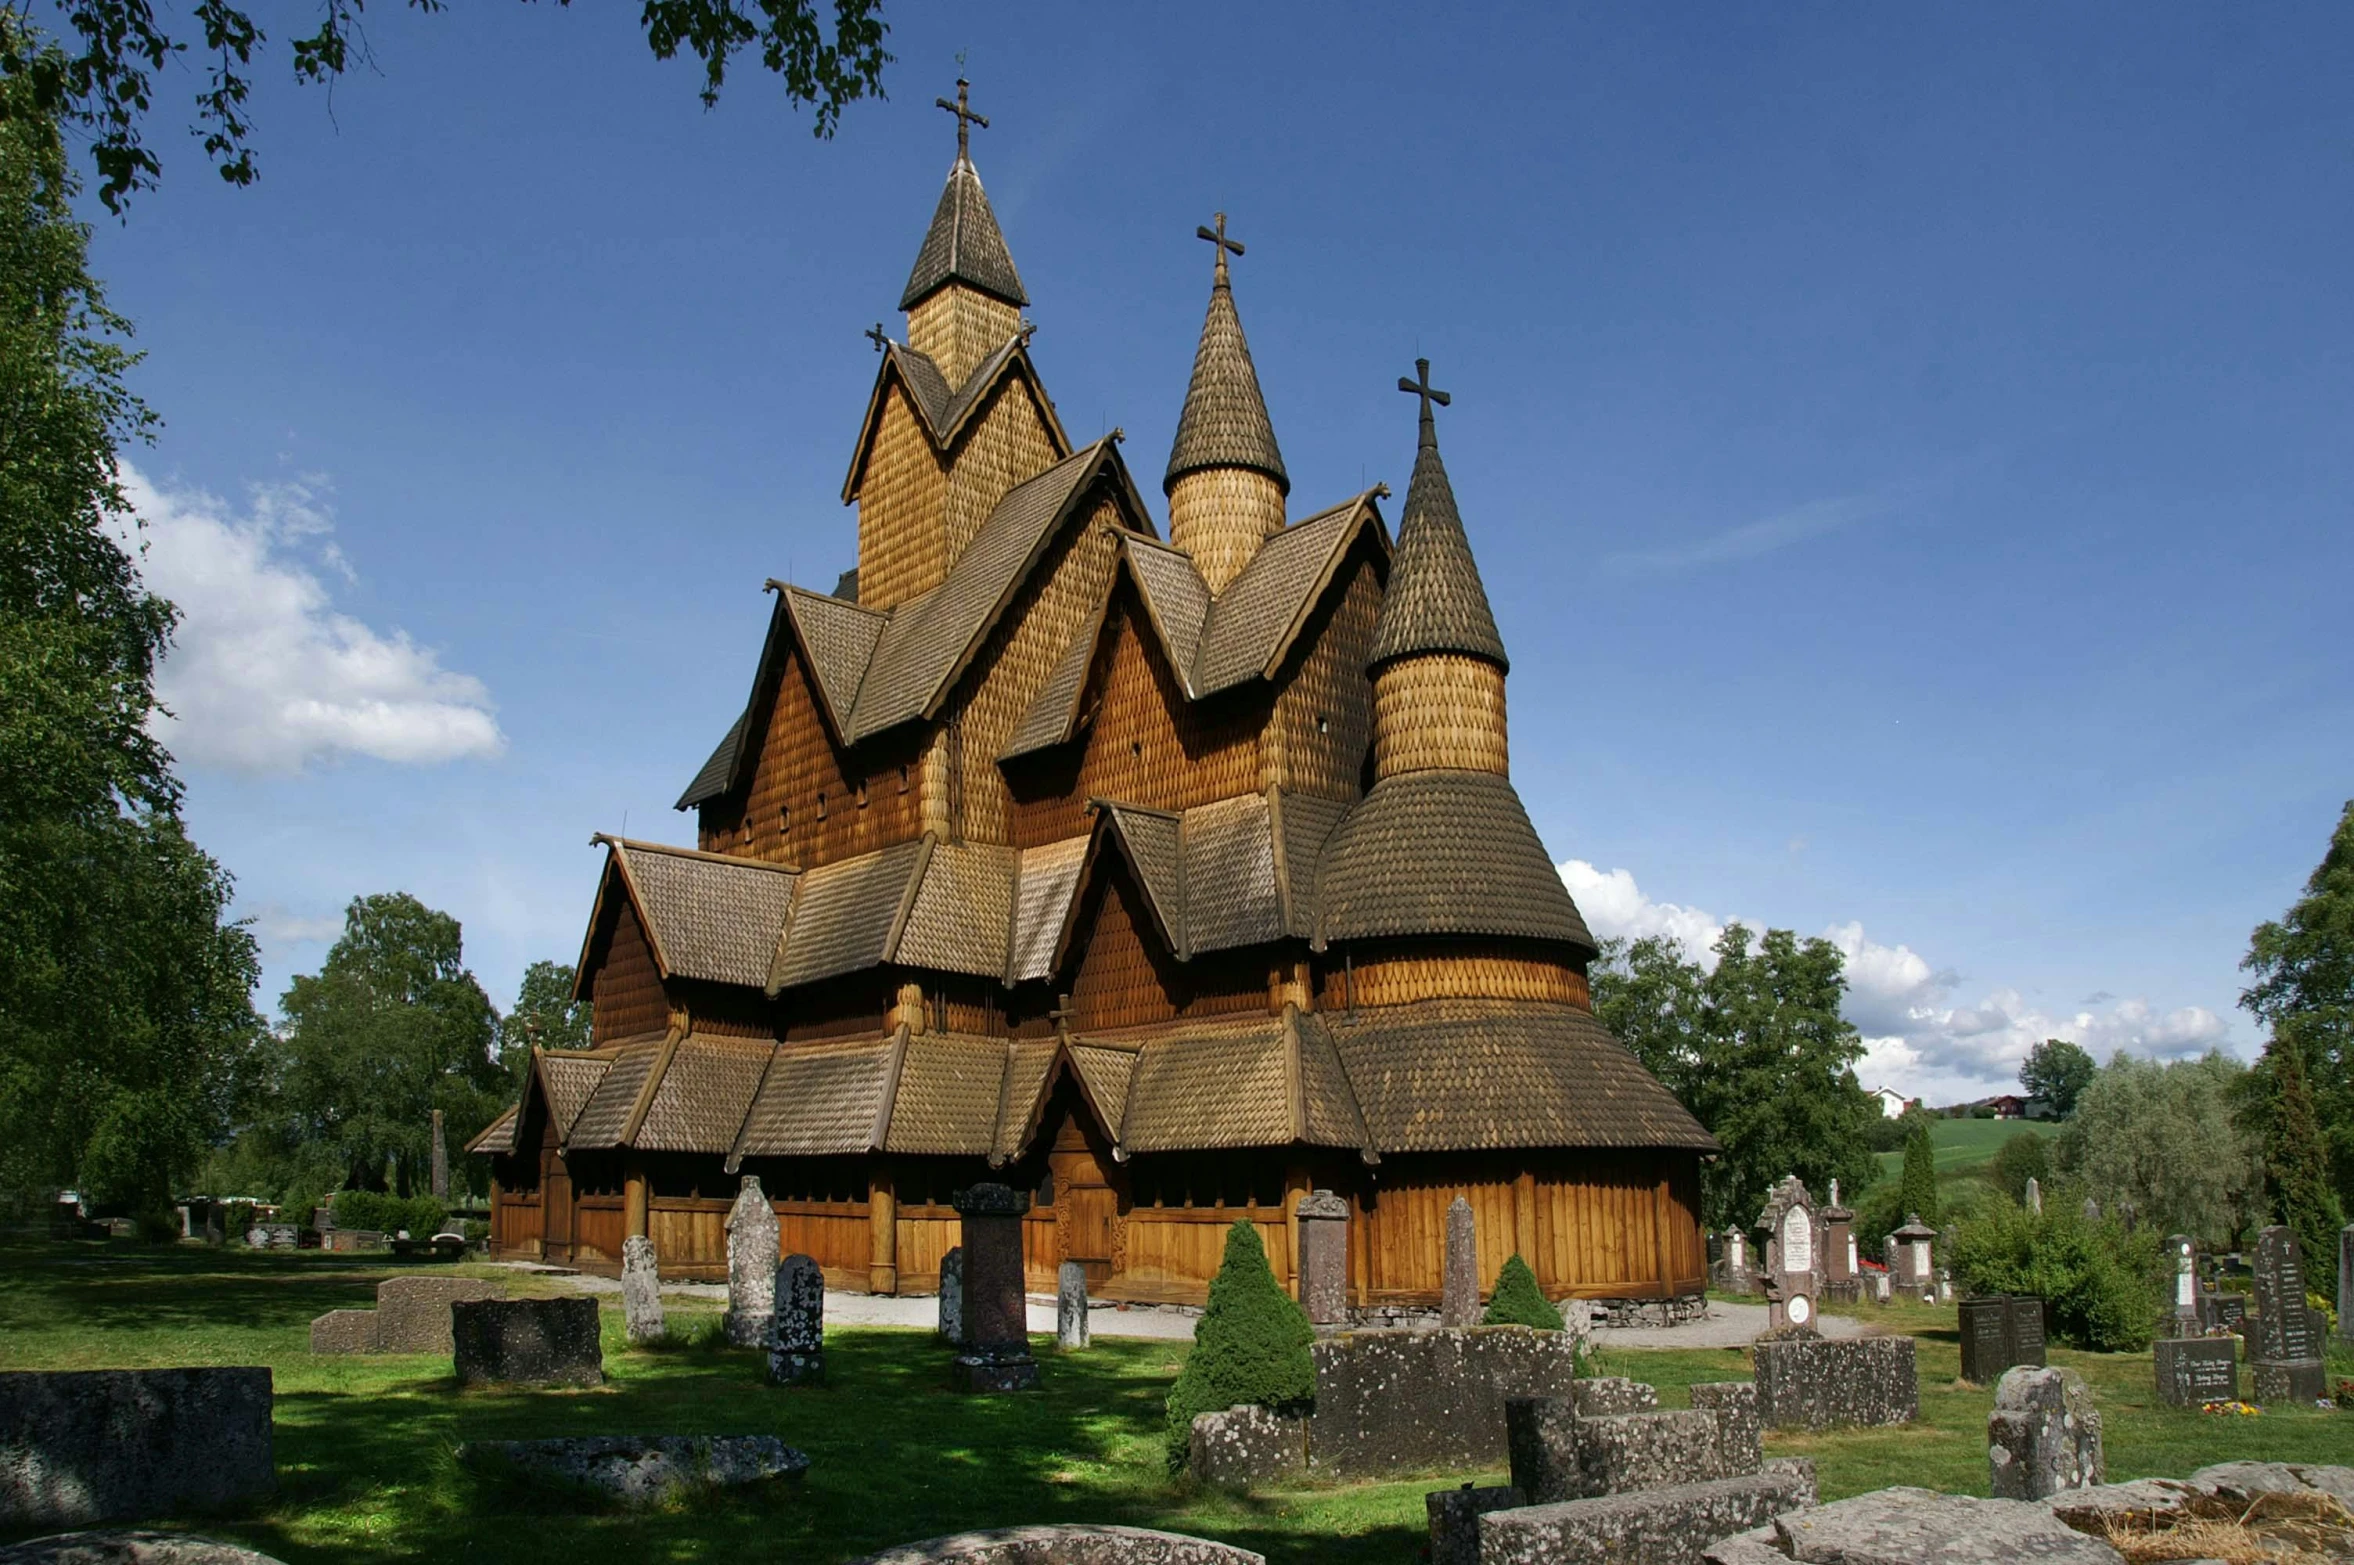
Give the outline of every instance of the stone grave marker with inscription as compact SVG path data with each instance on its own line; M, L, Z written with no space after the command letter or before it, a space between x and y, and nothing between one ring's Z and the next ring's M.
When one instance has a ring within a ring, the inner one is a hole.
M2204 1328L2211 1331L2224 1331L2239 1335L2245 1332L2247 1302L2245 1296L2235 1292L2218 1292L2210 1291L2201 1297L2201 1320Z
M2167 1239L2167 1253L2173 1268L2170 1316L2160 1324L2163 1334L2178 1337L2195 1335L2199 1330L2199 1315L2195 1244L2189 1236L2177 1233Z
M1804 1184L1792 1174L1775 1185L1756 1225L1768 1234L1765 1269L1771 1331L1796 1328L1811 1332L1816 1329L1815 1316L1818 1290L1814 1203Z
M2261 1230L2255 1268L2257 1334L2251 1350L2252 1397L2261 1405L2310 1404L2324 1394L2323 1348L2307 1298L2302 1258L2293 1230L2279 1224Z
M1979 1385L1989 1385L2011 1365L2009 1297L1997 1295L1963 1300L1959 1307L1961 1343L1961 1379Z
M2153 1346L2156 1388L2162 1399L2175 1406L2196 1407L2212 1401L2238 1401L2237 1340L2227 1337L2195 1337L2158 1340Z
M1938 1237L1937 1231L1921 1221L1917 1214L1909 1214L1906 1224L1889 1235L1890 1267L1897 1290L1912 1297L1935 1294L1936 1282L1933 1246Z
M1296 1211L1300 1252L1300 1302L1313 1326L1343 1326L1348 1321L1346 1248L1349 1211L1348 1201L1327 1189L1316 1189L1299 1201Z

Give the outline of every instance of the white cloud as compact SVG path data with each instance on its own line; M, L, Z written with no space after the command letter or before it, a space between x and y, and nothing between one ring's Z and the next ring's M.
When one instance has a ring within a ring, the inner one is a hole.
M249 921L256 938L266 946L328 943L340 937L346 921L340 913L310 915L293 912L274 903L241 915Z
M353 571L332 540L332 514L315 482L256 487L242 516L217 497L196 490L160 487L126 463L124 487L146 528L138 539L146 582L182 611L175 644L158 675L158 691L173 717L158 721L159 735L178 757L193 764L249 773L286 773L348 754L413 765L496 755L505 747L488 691L478 678L443 668L436 653L396 628L384 633L335 608L321 569L354 583Z
M1868 1086L1886 1086L1939 1103L1973 1100L2013 1086L2027 1052L2048 1037L2067 1038L2103 1061L2119 1049L2168 1059L2195 1056L2226 1043L2230 1022L2204 1007L2188 1006L2161 1013L2142 998L2120 999L2100 989L2071 1014L2047 1013L2013 988L1993 988L1971 1004L1954 1003L1961 977L1903 944L1890 945L1868 938L1860 922L1849 921L1820 932L1845 954L1849 991L1844 1010L1867 1044L1858 1072ZM1727 921L1696 907L1655 901L1644 894L1626 869L1603 871L1576 859L1558 869L1597 937L1672 936L1702 962Z

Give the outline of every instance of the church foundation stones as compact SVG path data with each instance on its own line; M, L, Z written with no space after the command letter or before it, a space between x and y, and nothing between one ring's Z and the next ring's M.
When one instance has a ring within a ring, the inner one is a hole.
M666 1323L659 1288L657 1256L651 1240L643 1235L625 1238L623 1245L621 1285L627 1340L635 1345L659 1342L665 1337Z
M273 1399L271 1371L261 1366L0 1373L0 1529L66 1526L234 1508L268 1497L275 1488L271 1418Z
M464 1301L451 1306L457 1378L465 1385L506 1384L561 1386L594 1386L602 1382L602 1356L597 1302L591 1297Z
M729 1344L740 1347L764 1348L769 1340L774 1304L774 1277L779 1258L779 1228L776 1216L756 1176L744 1176L726 1223L729 1276L729 1305L723 1322Z
M814 1259L801 1253L786 1257L774 1270L771 1338L768 1344L768 1377L771 1385L822 1384L826 1373L823 1328L825 1292L822 1271Z
M1998 1499L2042 1500L2066 1491L2096 1487L2106 1481L2101 1418L2083 1377L2069 1369L2016 1367L2003 1374L1988 1423L1991 1493Z

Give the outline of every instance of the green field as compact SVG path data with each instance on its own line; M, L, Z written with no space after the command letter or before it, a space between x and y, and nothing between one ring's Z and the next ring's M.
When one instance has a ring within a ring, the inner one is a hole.
M2013 1136L2024 1133L2056 1138L2062 1126L2055 1121L1956 1119L1935 1119L1930 1122L1936 1169L1941 1176L1957 1174L1990 1162L2002 1145ZM1883 1175L1893 1179L1901 1173L1902 1154L1900 1150L1879 1154Z
M828 1334L829 1382L823 1389L771 1390L756 1354L711 1348L649 1353L624 1347L617 1309L606 1311L607 1385L595 1391L459 1391L443 1358L315 1359L307 1352L307 1320L330 1307L366 1305L383 1268L364 1257L139 1247L124 1242L0 1247L0 1369L262 1363L274 1369L279 1497L260 1512L200 1527L300 1565L465 1559L468 1565L761 1558L820 1564L963 1528L1034 1522L1120 1522L1225 1538L1288 1565L1409 1565L1425 1541L1424 1493L1443 1484L1502 1475L1451 1473L1392 1483L1312 1486L1246 1498L1187 1495L1162 1468L1161 1401L1186 1345L1111 1340L1066 1358L1039 1340L1048 1389L1037 1395L969 1399L946 1390L945 1357L929 1332L851 1329ZM455 1462L458 1441L564 1433L776 1433L814 1459L806 1481L762 1494L718 1495L650 1514L602 1510L476 1477ZM1900 1429L1767 1438L1769 1454L1812 1456L1827 1499L1898 1482L1985 1494L1987 1389L1959 1384L1954 1310L1911 1308L1871 1315L1921 1341L1922 1421ZM2153 1407L2148 1356L2057 1353L2091 1379L2105 1416L2111 1477L2176 1474L2233 1457L2354 1463L2354 1415L2286 1412L2239 1420ZM1659 1384L1664 1406L1687 1406L1690 1383L1748 1377L1744 1350L1620 1351L1603 1368Z

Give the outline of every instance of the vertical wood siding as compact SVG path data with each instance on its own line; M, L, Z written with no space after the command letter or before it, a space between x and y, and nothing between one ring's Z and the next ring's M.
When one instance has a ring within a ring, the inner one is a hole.
M615 885L607 898L615 928L593 982L592 1036L597 1045L664 1029L668 1021L669 1005L658 976L644 931L628 898Z

